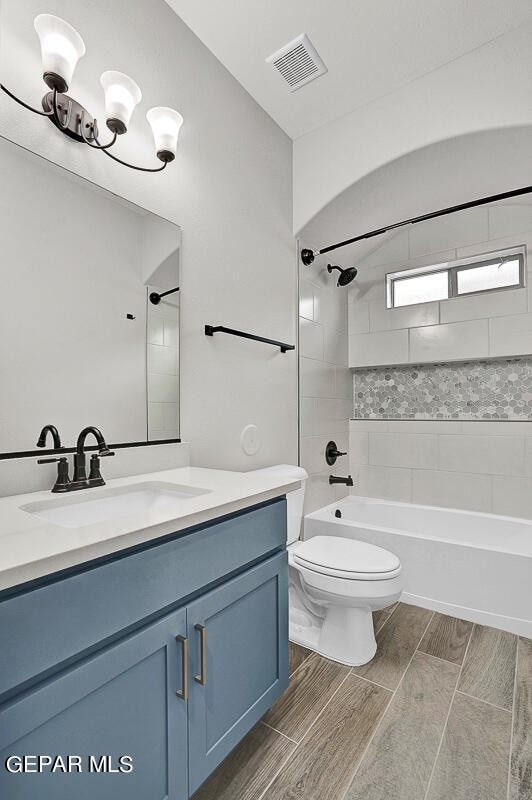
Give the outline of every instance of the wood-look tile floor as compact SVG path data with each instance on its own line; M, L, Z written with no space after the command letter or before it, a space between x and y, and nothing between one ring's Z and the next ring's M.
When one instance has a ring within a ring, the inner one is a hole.
M374 614L378 651L371 663L352 669L325 659L297 645L290 645L290 686L271 709L194 795L192 800L532 800L532 641L506 633L402 603Z

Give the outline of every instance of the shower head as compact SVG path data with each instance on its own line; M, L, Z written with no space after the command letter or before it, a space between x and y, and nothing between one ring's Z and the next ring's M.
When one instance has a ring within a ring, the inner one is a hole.
M338 266L327 264L327 271L331 274L333 270L337 270L341 273L338 278L337 286L341 287L349 284L356 277L357 273L357 268L353 266L343 269Z

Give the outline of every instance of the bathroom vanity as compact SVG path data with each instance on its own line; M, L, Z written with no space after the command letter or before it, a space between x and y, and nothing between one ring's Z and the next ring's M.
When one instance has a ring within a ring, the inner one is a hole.
M189 797L264 713L288 684L288 621L285 492L299 485L283 483L283 476L261 476L187 468L112 482L113 486L88 491L89 498L76 498L78 503L106 495L117 496L152 480L206 487L204 493L178 500L170 520L167 506L141 513L126 515L98 524L63 527L27 510L30 498L37 510L60 508L68 499L52 500L46 493L0 499L0 514L18 529L19 543L45 540L22 564L21 549L12 553L0 597L1 668L0 673L0 747L1 759L0 796L15 800L85 800L127 797L131 800L182 800ZM6 536L2 567L8 567L10 544L18 539ZM70 537L70 557L58 546ZM96 557L86 557L100 548L110 551ZM15 582L24 569L29 581Z

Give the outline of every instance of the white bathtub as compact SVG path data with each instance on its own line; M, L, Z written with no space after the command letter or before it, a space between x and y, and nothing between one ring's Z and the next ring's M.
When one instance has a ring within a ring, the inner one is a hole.
M454 616L506 630L532 638L532 521L495 515L380 500L352 495L306 516L304 523L304 539L319 535L342 536L372 543L390 550L399 557L403 565L404 585L403 601ZM334 517L337 510L341 512L341 518Z

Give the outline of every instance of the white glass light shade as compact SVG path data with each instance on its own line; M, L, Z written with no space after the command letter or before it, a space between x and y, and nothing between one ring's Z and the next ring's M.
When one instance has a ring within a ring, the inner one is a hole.
M151 127L155 143L156 152L159 158L164 161L172 161L176 154L178 137L180 128L183 123L183 118L181 114L173 109L166 107L156 107L151 109L147 112L146 117Z
M49 14L39 14L34 21L34 27L40 39L44 81L50 88L55 89L59 92L66 92L71 82L74 71L78 61L85 53L86 49L82 38L72 26L60 18Z
M107 124L110 129L120 134L127 130L134 108L142 100L142 93L136 82L122 72L114 71L106 71L101 76L100 81L105 93L105 109Z

